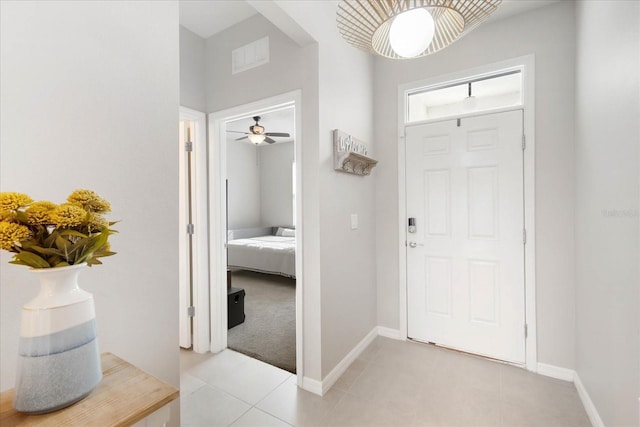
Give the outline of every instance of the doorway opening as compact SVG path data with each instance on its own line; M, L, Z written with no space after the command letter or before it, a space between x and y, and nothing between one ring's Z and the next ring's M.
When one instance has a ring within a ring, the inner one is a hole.
M209 115L210 207L211 323L211 351L216 352L229 348L298 374L299 384L302 373L302 298L303 293L302 252L301 208L300 185L301 180L300 111L300 90Z
M229 348L292 373L296 372L295 294L296 284L295 257L296 250L295 205L295 108L291 105L276 109L271 109L226 121L227 169L226 184L227 220L227 259L228 317L227 344Z
M533 371L537 370L535 321L534 122L534 61L532 55L404 85L399 88L399 181L400 185L399 236L400 278L400 327L402 336L443 345L520 364ZM490 335L503 327L507 322L509 331L502 347L473 342L480 334L474 328L481 328ZM516 294L510 294L512 282L518 290ZM509 259L509 251L516 254ZM426 323L428 331L421 329Z

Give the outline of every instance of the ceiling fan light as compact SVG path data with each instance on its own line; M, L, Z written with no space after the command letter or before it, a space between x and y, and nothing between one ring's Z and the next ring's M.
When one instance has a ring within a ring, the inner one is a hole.
M389 42L394 52L399 56L405 58L410 58L418 56L426 50L431 43L433 39L435 31L435 24L432 15L424 8L418 8L409 10L398 15L394 18L390 28L389 37Z
M249 133L248 138L253 144L257 145L261 143L265 140L266 136L262 134L250 134Z

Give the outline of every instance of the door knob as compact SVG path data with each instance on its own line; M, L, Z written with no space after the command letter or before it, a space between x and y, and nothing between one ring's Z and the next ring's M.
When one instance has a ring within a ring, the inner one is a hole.
M414 248L418 246L424 246L424 244L419 243L411 241L410 243L409 241L409 246L412 248Z

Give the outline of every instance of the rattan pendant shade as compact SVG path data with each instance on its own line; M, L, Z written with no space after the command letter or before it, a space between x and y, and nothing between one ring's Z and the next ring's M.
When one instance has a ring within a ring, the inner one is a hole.
M435 25L435 33L431 44L420 54L414 57L420 57L437 52L464 36L494 12L502 0L342 0L338 6L337 15L337 26L343 38L357 48L386 57L396 59L405 59L397 54L392 48L389 41L389 33L393 19L399 14L415 8L424 8L432 15Z

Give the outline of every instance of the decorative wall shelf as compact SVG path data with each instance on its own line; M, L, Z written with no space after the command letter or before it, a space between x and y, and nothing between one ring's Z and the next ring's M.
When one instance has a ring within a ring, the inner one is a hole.
M378 162L367 156L367 149L365 144L342 131L337 129L333 131L334 149L334 169L345 172L364 176L368 175Z

